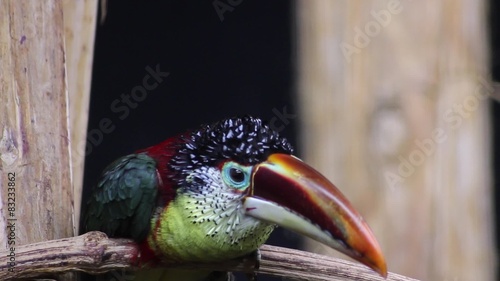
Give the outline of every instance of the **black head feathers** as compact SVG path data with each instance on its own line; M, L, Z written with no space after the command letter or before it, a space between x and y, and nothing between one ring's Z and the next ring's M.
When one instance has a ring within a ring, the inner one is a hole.
M184 171L191 170L199 166L214 166L222 160L230 159L241 164L253 165L263 161L272 153L278 153L293 154L293 148L286 138L282 137L266 123L260 119L247 116L240 118L231 118L225 119L210 125L204 125L199 130L193 131L183 136L183 143L178 153L172 159L169 167L178 173Z

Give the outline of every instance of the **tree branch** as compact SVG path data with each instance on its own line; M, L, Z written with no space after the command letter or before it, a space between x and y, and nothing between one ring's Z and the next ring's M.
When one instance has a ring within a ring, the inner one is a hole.
M124 239L110 239L104 234L100 232L90 232L80 236L19 246L9 250L0 252L0 280L13 280L23 278L33 278L43 276L51 276L72 271L79 271L93 274L97 274L119 269L136 270L139 251L138 246L132 240ZM351 281L362 281L385 280L369 269L361 265L343 260L307 252L272 246L265 245L261 246L261 257L260 268L256 271L259 273L288 278L317 281L328 280ZM255 267L254 261L246 257L221 263L207 264L186 264L164 265L168 267L191 269L206 269L251 272ZM419 281L414 279L391 273L387 279L389 281Z

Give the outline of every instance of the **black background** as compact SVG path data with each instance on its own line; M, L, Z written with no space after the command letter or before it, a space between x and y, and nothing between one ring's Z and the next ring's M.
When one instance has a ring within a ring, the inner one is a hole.
M297 113L293 101L293 78L294 72L292 35L293 1L244 1L222 14L222 21L213 5L213 1L109 1L107 16L104 23L97 26L92 84L83 198L85 203L90 188L96 181L102 169L116 158L157 143L180 132L227 117L250 114L268 120L275 119L274 125L296 146L295 119L281 120L275 112ZM147 75L146 66L155 69L158 64L161 71L170 73L159 85L144 96L136 93L140 101L134 101L132 94L143 84L143 78ZM296 248L299 243L299 236L278 228L267 243ZM282 280L261 275L259 280ZM122 95L129 95L129 102L123 100ZM108 120L105 126L101 127L102 120ZM128 115L122 107L129 107Z
M266 1L233 1L234 7L220 16L213 5L213 1L151 1L123 0L109 1L106 21L97 26L89 122L88 126L89 138L85 168L85 184L84 201L101 170L115 158L159 142L189 128L196 128L199 124L208 123L230 116L250 114L269 120L275 118L283 133L296 146L296 120L292 118L288 124L277 118L276 111L297 114L294 103L294 2L282 0ZM155 69L158 64L161 71L170 73L155 89L148 91L143 100L132 103L134 108L122 100L122 95L131 96L134 87L143 85L143 78L147 75L146 66ZM492 0L490 6L491 71L494 79L500 81L500 21L493 16L500 5ZM296 235L277 229L270 239L269 244L291 247L298 247L299 239ZM498 190L500 182L497 171L500 163L497 143L500 139L500 124L493 121L494 189ZM500 111L500 104L491 100L493 120L497 118ZM128 106L129 112L126 117L123 111L117 112L117 106ZM108 120L107 130L100 127L103 119ZM282 279L261 276L259 280L278 280ZM494 201L499 201L498 191ZM496 207L497 218L500 210Z
M493 158L493 166L492 170L493 178L493 187L495 195L493 200L495 204L496 240L497 253L500 253L500 224L499 220L500 216L500 207L498 203L500 200L500 173L498 173L500 165L500 150L497 144L500 140L500 122L497 121L500 116L500 103L497 101L491 101L491 108L493 132L492 144ZM491 51L489 55L491 56L491 74L493 79L497 84L500 79L500 20L496 11L500 11L500 2L493 0L489 1L489 17L490 29L489 31L491 47ZM497 272L497 280L500 280L500 274ZM498 272L498 261L497 263L497 270Z

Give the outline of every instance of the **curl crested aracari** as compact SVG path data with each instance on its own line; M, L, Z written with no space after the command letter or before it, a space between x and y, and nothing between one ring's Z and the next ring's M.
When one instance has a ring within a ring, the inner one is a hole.
M294 156L290 143L258 118L247 116L240 118L230 118L179 135L156 145L118 159L105 169L88 203L85 224L85 231L99 230L111 237L133 238L141 247L140 260L142 264L160 260L172 262L215 262L252 254L263 244L277 225L309 237L329 246L366 265L385 277L387 273L385 261L374 235L363 219L336 187L321 174ZM204 280L206 272L189 278L193 280ZM162 280L168 280L168 273L160 273ZM171 280L188 280L177 277Z

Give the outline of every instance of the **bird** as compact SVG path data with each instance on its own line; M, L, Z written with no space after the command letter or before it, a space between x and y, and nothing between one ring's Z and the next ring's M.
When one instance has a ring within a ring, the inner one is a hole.
M90 196L84 221L85 231L102 231L110 237L131 238L140 246L140 264L217 262L235 258L254 255L276 227L282 227L318 241L348 256L372 269L383 277L387 277L387 266L380 247L371 229L340 190L323 175L294 155L292 145L266 122L259 118L247 115L240 117L231 117L184 132L157 144L117 159L105 168ZM209 271L176 271L172 269L136 271L136 280L225 280L226 276L222 277Z

